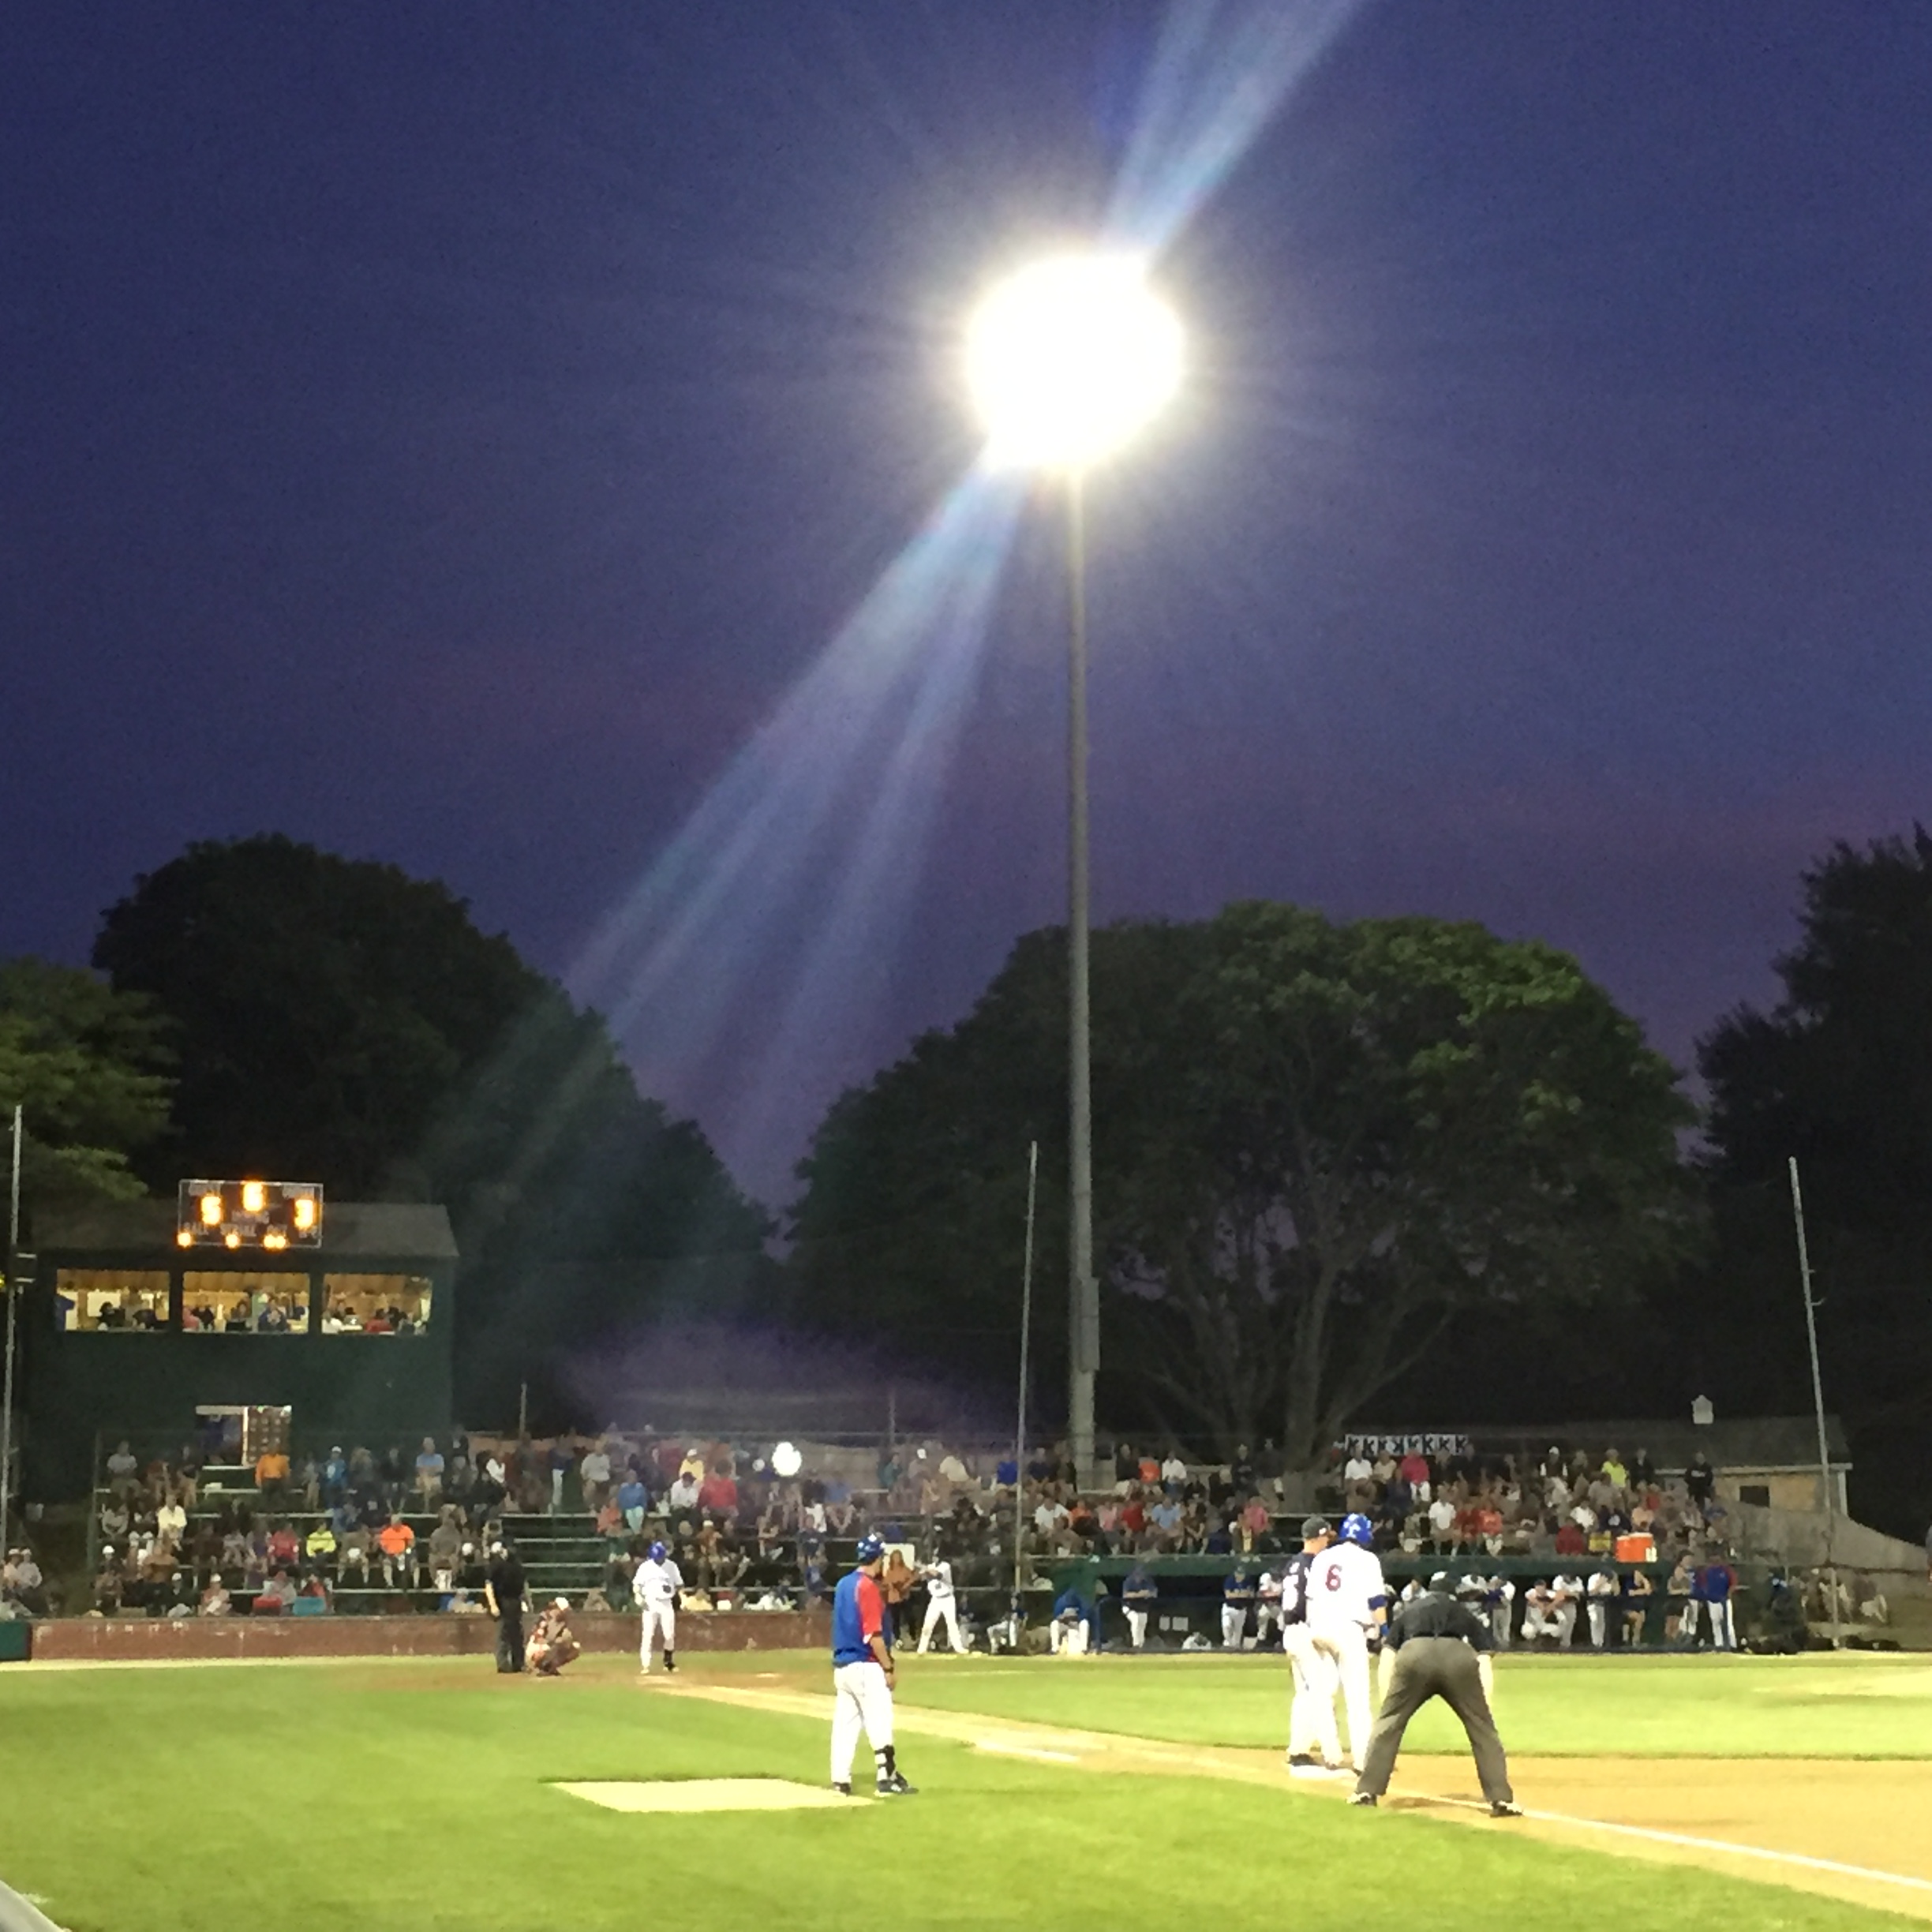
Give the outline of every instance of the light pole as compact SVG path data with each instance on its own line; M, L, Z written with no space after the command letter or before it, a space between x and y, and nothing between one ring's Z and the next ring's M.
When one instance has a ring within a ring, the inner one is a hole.
M1155 415L1178 388L1182 370L1182 331L1173 310L1148 286L1146 263L1133 256L1091 253L1053 257L1024 268L995 287L975 312L967 334L968 384L987 432L989 462L1054 474L1065 481L1069 582L1069 1450L1082 1481L1090 1478L1094 1458L1095 1381L1099 1364L1099 1290L1093 1253L1089 926L1085 477L1093 465L1117 451Z

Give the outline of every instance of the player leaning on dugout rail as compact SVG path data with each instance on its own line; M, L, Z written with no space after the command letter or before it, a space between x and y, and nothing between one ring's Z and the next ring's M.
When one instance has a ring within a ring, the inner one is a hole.
M1384 1637L1384 1657L1395 1659L1387 1674L1383 1700L1350 1804L1372 1807L1385 1793L1407 1724L1430 1698L1442 1697L1462 1723L1473 1751L1483 1793L1493 1817L1520 1817L1509 1780L1507 1758L1490 1709L1496 1636L1488 1625L1454 1598L1447 1573L1436 1573L1427 1593L1398 1611Z

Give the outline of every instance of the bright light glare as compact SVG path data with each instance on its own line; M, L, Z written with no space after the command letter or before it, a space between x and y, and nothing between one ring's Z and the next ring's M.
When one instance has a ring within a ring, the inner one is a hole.
M972 316L967 335L967 374L971 394L987 432L989 459L999 466L1080 470L1116 450L1149 421L1178 390L1183 368L1183 332L1174 310L1147 285L1144 263L1130 256L1097 255L1051 258L1022 270L994 290Z
M788 1441L777 1443L772 1452L770 1461L773 1471L781 1477L788 1479L797 1476L803 1465L802 1455L796 1447Z

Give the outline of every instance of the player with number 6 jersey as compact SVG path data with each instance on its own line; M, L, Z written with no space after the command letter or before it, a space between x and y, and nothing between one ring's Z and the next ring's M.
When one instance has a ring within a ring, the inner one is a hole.
M1387 1590L1380 1560L1372 1549L1372 1527L1366 1516L1357 1512L1347 1515L1341 1526L1339 1541L1316 1556L1309 1567L1305 1616L1313 1651L1330 1663L1346 1711L1350 1760L1361 1773L1373 1717L1369 1656L1387 1616Z

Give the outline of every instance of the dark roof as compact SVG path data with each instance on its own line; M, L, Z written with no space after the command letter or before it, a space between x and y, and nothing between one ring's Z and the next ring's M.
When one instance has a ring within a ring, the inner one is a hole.
M1818 1461L1817 1425L1813 1416L1723 1418L1702 1426L1685 1419L1621 1420L1451 1428L1439 1432L1466 1436L1479 1447L1537 1454L1554 1444L1593 1453L1616 1447L1627 1460L1642 1449L1661 1470L1682 1469L1701 1450L1717 1469L1816 1468ZM1851 1458L1847 1436L1838 1417L1827 1415L1827 1440L1831 1461L1849 1466ZM1414 1429L1380 1429L1351 1425L1344 1433L1349 1436L1410 1435Z
M458 1252L447 1211L441 1204L327 1201L321 1241L314 1251L290 1250L289 1260L306 1251L330 1261L345 1256L454 1260ZM163 1248L174 1252L178 1209L173 1200L103 1201L66 1211L47 1211L36 1216L35 1245L40 1255L62 1251L151 1254Z

